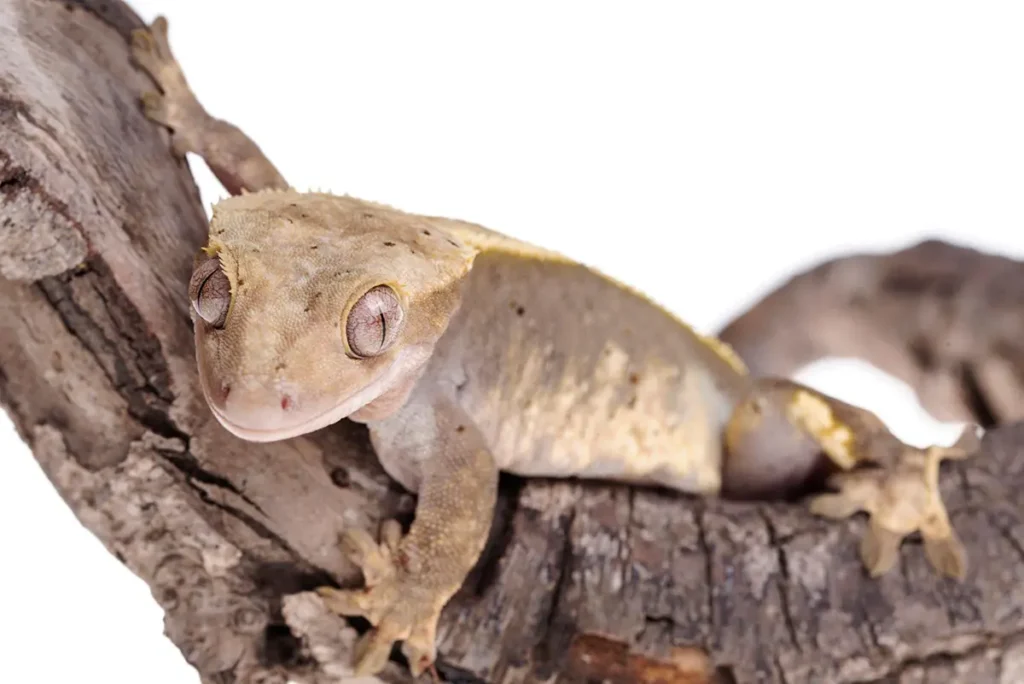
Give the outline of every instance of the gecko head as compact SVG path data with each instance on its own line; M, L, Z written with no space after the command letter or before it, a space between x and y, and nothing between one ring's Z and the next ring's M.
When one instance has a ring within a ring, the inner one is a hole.
M219 422L236 436L253 441L275 441L317 430L350 415L386 395L408 391L458 307L461 285L475 252L423 219L380 205L328 194L269 191L229 198L214 207L208 244L198 255L189 287L200 381L206 399Z

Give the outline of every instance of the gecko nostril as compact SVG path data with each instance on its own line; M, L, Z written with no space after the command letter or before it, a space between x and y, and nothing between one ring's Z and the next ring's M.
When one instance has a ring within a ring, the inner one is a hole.
M231 386L228 382L223 382L220 386L220 397L221 401L226 401L231 393Z
M283 394L281 400L280 405L282 410L287 411L291 408L293 404L293 400L289 394Z

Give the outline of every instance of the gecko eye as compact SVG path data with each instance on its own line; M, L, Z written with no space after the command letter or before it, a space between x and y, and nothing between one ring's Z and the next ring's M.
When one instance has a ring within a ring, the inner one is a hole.
M230 304L230 283L221 266L221 262L217 257L213 257L200 264L194 271L189 284L189 295L193 309L204 320L211 325L218 328L223 326Z
M383 353L391 346L400 331L404 318L404 313L397 295L391 287L380 285L369 290L351 308L345 326L345 332L347 345L352 354L360 358L372 357Z

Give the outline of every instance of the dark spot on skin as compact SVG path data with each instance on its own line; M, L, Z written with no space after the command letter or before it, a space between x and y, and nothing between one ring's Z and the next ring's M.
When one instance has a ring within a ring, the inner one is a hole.
M279 372L285 369L286 365L285 363L280 363L276 365L275 370Z
M465 427L466 426L460 425L455 428L456 433L461 433L465 431Z
M372 219L376 216L371 212L363 212L362 214L362 218L367 219Z
M636 407L637 402L637 398L634 396L628 400L627 404L627 408L632 409Z
M459 247L460 246L459 243L458 243L452 239L448 238L447 241L450 244L455 247Z
M631 385L637 385L639 381L639 377L637 373L630 373L629 378L628 378Z
M288 205L292 208L296 208L298 207L297 203L291 203Z
M318 249L318 245L314 244L315 245L311 245L310 249L312 250L316 250Z
M244 284L245 283L244 279L240 278L238 280L238 287L241 288Z
M385 246L391 247L395 246L396 243L390 241L386 241L383 243L384 245Z
M518 306L515 311L516 311L517 316L523 316L525 313L525 308L522 306Z
M304 308L304 312L308 313L322 295L322 292L316 291L310 298L307 304ZM334 277L337 278L339 274L337 272Z
M290 409L294 400L287 394L282 396L280 404L282 410L286 411Z
M431 232L428 230L425 229L421 232L426 236L431 236Z
M340 488L346 488L350 486L351 482L351 477L349 471L345 468L340 466L333 469L330 474L331 481L336 486Z

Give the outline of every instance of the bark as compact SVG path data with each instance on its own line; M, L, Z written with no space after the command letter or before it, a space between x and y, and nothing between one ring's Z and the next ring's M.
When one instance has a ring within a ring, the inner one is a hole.
M384 516L409 515L414 502L382 473L361 427L345 422L310 436L277 444L248 444L230 437L212 421L197 385L185 289L193 255L205 238L205 217L186 165L171 158L167 133L142 118L136 96L150 84L128 61L127 34L139 18L115 0L0 0L0 376L0 398L50 479L87 528L149 585L166 614L166 633L207 682L331 682L344 678L352 640L365 625L328 615L309 589L325 582L359 581L338 551L336 536L345 525L375 526ZM991 431L980 456L944 470L944 495L972 560L970 575L963 585L935 577L918 545L905 545L899 571L878 581L866 578L855 555L862 519L839 525L811 518L800 506L719 502L606 484L503 479L499 513L487 551L463 590L445 610L440 633L440 673L450 681L499 683L536 681L681 682L1007 682L1024 680L1024 523L1017 493L1024 488L1024 466L1014 459L1024 439L1024 425ZM398 660L375 681L408 681Z

